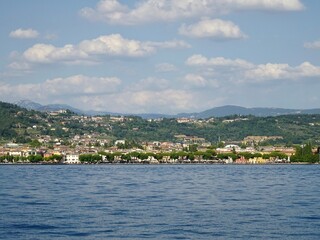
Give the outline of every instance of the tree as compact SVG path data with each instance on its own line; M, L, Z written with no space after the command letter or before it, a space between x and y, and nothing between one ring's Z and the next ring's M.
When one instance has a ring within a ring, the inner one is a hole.
M85 163L83 162L92 163L97 163L97 162L102 160L102 156L98 154L83 154L79 156L79 158L80 162Z
M26 158L31 162L33 163L37 163L43 161L43 157L40 155L31 155Z
M196 144L193 144L189 145L189 151L192 152L196 152L198 147L198 145Z
M32 140L29 144L30 146L36 148L36 147L40 147L41 145L41 143L36 139Z
M312 146L310 142L309 142L306 144L301 146L297 146L296 149L294 156L291 159L292 162L309 162L313 163L318 161L318 156L312 152Z

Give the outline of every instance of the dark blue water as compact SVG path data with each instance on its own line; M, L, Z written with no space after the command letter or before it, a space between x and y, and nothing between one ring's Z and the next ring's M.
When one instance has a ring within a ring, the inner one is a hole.
M0 168L0 239L140 239L144 238L161 239L244 239L252 238L265 239L275 238L284 239L320 239L320 165L281 165L259 166L193 165L161 165L154 166L146 165L37 166L2 166Z

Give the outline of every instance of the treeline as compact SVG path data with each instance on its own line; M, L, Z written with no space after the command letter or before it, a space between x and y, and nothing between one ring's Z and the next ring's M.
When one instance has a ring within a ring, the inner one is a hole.
M81 162L96 163L102 161L104 155L106 161L111 162L117 160L123 160L123 162L129 162L135 159L146 160L151 157L156 158L154 159L160 160L165 158L172 159L188 159L192 161L196 159L211 160L215 160L219 159L221 160L231 158L235 160L242 157L246 159L257 158L262 157L260 158L267 159L273 158L276 159L287 159L288 156L286 154L279 152L273 152L269 154L253 153L244 152L236 153L218 153L214 150L207 150L207 151L185 152L187 151L169 152L156 153L148 152L137 152L123 153L119 152L111 153L101 152L98 154L86 154L80 155L79 159Z
M165 159L188 160L192 161L196 159L209 160L221 160L230 159L235 160L239 158L243 158L247 160L255 158L272 159L288 159L287 155L281 152L272 152L268 154L241 152L237 153L217 153L215 150L187 152L186 151L157 153L147 152L135 152L125 153L117 152L113 153L101 152L97 154L81 154L78 160L82 163L92 163L111 162L130 163L138 159L143 161L152 158L159 160ZM31 155L27 157L6 155L4 156L0 156L0 162L21 162L40 163L42 162L61 163L63 159L63 155L53 155L49 157L44 157L39 154ZM319 153L313 153L311 143L296 148L296 153L291 158L291 162L303 162L314 163L319 162Z
M16 156L8 155L0 156L0 162L4 163L7 162L17 162L15 163L22 162L38 163L45 162L55 162L57 163L62 161L63 157L62 155L55 155L57 154L47 157L43 157L43 156L39 154L34 154L36 155L30 155L26 157L24 156Z

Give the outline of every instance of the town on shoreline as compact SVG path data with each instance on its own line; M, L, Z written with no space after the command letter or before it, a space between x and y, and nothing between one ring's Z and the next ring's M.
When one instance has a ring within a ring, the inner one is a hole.
M52 149L42 145L38 146L32 146L24 144L8 143L0 146L0 164L300 164L319 163L319 149L314 149L308 144L299 148L289 147L278 147L272 146L256 149L253 147L242 148L237 145L233 144L226 145L215 148L211 145L186 144L167 142L160 142L156 141L143 143L140 148L135 147L129 148L123 148L126 144L126 140L116 140L113 146L107 148L99 146L83 146L73 147L57 144ZM299 156L299 150L306 155L309 150L309 156Z
M270 118L259 118L251 116L231 116L224 118L216 118L200 119L183 117L175 119L144 119L132 116L87 116L79 115L67 110L43 112L29 111L13 105L3 103L3 110L9 117L3 119L3 123L0 141L0 163L5 164L127 164L257 164L318 163L320 159L320 150L317 130L320 123L320 116L312 115ZM301 136L296 139L295 135ZM281 129L286 129L285 133Z

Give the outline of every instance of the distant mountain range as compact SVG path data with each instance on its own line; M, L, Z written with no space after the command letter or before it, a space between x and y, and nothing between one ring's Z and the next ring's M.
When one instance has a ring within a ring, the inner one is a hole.
M29 110L34 110L43 112L56 111L61 110L65 110L67 109L78 114L82 114L84 112L76 108L74 108L68 105L62 104L56 104L42 105L38 103L28 100L21 100L15 103L15 104L21 107L25 108Z
M146 114L128 114L118 113L99 111L85 111L63 104L56 104L42 105L38 103L28 100L22 100L15 103L17 105L21 107L25 108L29 110L35 110L44 112L49 111L54 111L63 110L67 109L78 114L91 115L112 115L116 116L121 115L128 115L139 116L143 118L181 118L183 117L188 118L192 118L203 119L213 117L223 117L233 115L251 115L264 117L269 116L287 115L294 114L320 114L320 108L314 109L295 109L273 108L249 108L231 105L216 107L201 112L195 113L182 113L174 115L158 114L154 113Z

